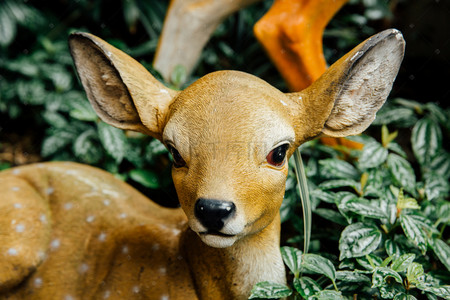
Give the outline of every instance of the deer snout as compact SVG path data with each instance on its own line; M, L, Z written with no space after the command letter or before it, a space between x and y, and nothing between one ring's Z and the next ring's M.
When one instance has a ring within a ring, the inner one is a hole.
M226 221L231 218L235 215L236 207L234 203L229 201L223 201L219 200L199 198L195 205L195 216L205 228L209 231L219 231L223 228Z

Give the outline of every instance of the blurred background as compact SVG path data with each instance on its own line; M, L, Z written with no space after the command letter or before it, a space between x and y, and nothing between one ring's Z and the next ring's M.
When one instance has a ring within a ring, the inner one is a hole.
M67 45L67 36L74 31L87 31L99 36L133 56L158 77L158 73L151 67L169 1L163 0L59 0L48 1L26 0L1 0L0 5L0 168L47 160L70 160L99 166L130 182L154 199L173 199L168 205L177 205L170 177L170 158L162 145L148 137L113 129L100 122L92 110L75 74ZM350 0L329 23L324 35L324 54L329 65L367 37L384 29L393 27L402 31L406 40L406 56L390 97L397 99L410 110L396 111L395 120L406 135L416 119L411 111L419 112L427 102L441 108L441 122L448 129L448 103L450 96L450 1L446 0ZM282 90L287 91L285 83L253 35L252 26L267 12L273 1L265 0L238 12L225 20L216 30L204 50L193 75L187 78L182 69L174 74L167 84L175 88L181 88L208 72L225 69L243 70L260 77ZM443 135L448 139L448 130Z

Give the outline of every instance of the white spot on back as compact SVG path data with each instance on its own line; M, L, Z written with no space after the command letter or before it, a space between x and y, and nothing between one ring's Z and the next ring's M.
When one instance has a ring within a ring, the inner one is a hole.
M34 285L37 289L38 288L42 287L43 282L42 278L38 277L34 279Z
M110 297L111 293L109 290L108 290L104 292L103 298L106 299Z
M83 263L79 266L78 271L81 275L82 274L86 273L89 269L89 266L85 263Z
M47 188L45 192L46 192L47 195L50 195L54 193L54 188L52 187L48 187L50 188Z
M86 222L91 223L95 220L95 216L91 215L90 215L86 218Z
M13 225L16 224L17 221L14 219L12 220L11 221L12 226Z
M65 210L69 210L73 208L73 203L69 202L68 202L64 204L64 208Z
M46 258L46 254L45 251L41 250L40 249L37 253L39 258L42 260L44 260Z
M47 218L45 214L41 214L39 218L40 221L45 224L47 223Z
M55 250L59 248L60 246L60 240L58 239L54 239L50 244L51 250Z
M169 296L167 295L162 295L160 299L163 300L169 300Z
M103 232L101 232L98 237L98 240L102 242L104 242L106 240L107 234Z
M22 204L20 203L15 203L14 206L14 208L18 209L22 208Z
M123 254L127 254L129 251L129 249L127 245L124 245L122 248L122 252Z
M137 294L138 293L140 292L140 287L138 286L134 286L132 289L133 293Z
M164 89L160 89L160 92L165 94L169 94L169 92L168 91Z
M13 256L17 256L18 254L18 250L17 250L14 248L9 248L7 252L8 255Z
M282 100L280 100L280 103L285 106L287 106L287 104ZM229 209L229 208L228 207L228 209Z
M121 213L119 216L120 219L123 219L127 217L127 214L125 213Z
M181 231L178 229L174 229L176 228L172 229L172 233L176 236L180 234Z
M73 296L69 295L65 295L64 300L75 300L75 298Z
M16 232L21 233L25 231L25 225L21 223L19 223L15 228Z
M21 189L18 187L12 187L11 190L14 191L18 191Z
M110 200L106 199L104 201L103 199L103 203L105 206L109 206L110 204Z
M14 169L12 172L12 174L17 175L18 175L22 172L18 169Z
M159 273L162 275L166 275L166 273L167 271L165 267L160 267L159 269Z

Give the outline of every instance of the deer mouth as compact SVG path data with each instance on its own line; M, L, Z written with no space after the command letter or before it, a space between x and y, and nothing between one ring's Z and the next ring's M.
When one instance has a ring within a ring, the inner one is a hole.
M199 234L203 236L208 235L213 235L223 237L235 237L235 235L221 233L221 232L213 230L209 230L204 232L199 232Z

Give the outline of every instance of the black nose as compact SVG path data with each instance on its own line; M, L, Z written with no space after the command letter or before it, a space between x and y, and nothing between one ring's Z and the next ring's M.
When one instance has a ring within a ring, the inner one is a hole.
M234 215L236 208L233 202L208 199L199 198L195 205L195 215L200 222L209 230L218 231L223 228L224 224L226 220Z

